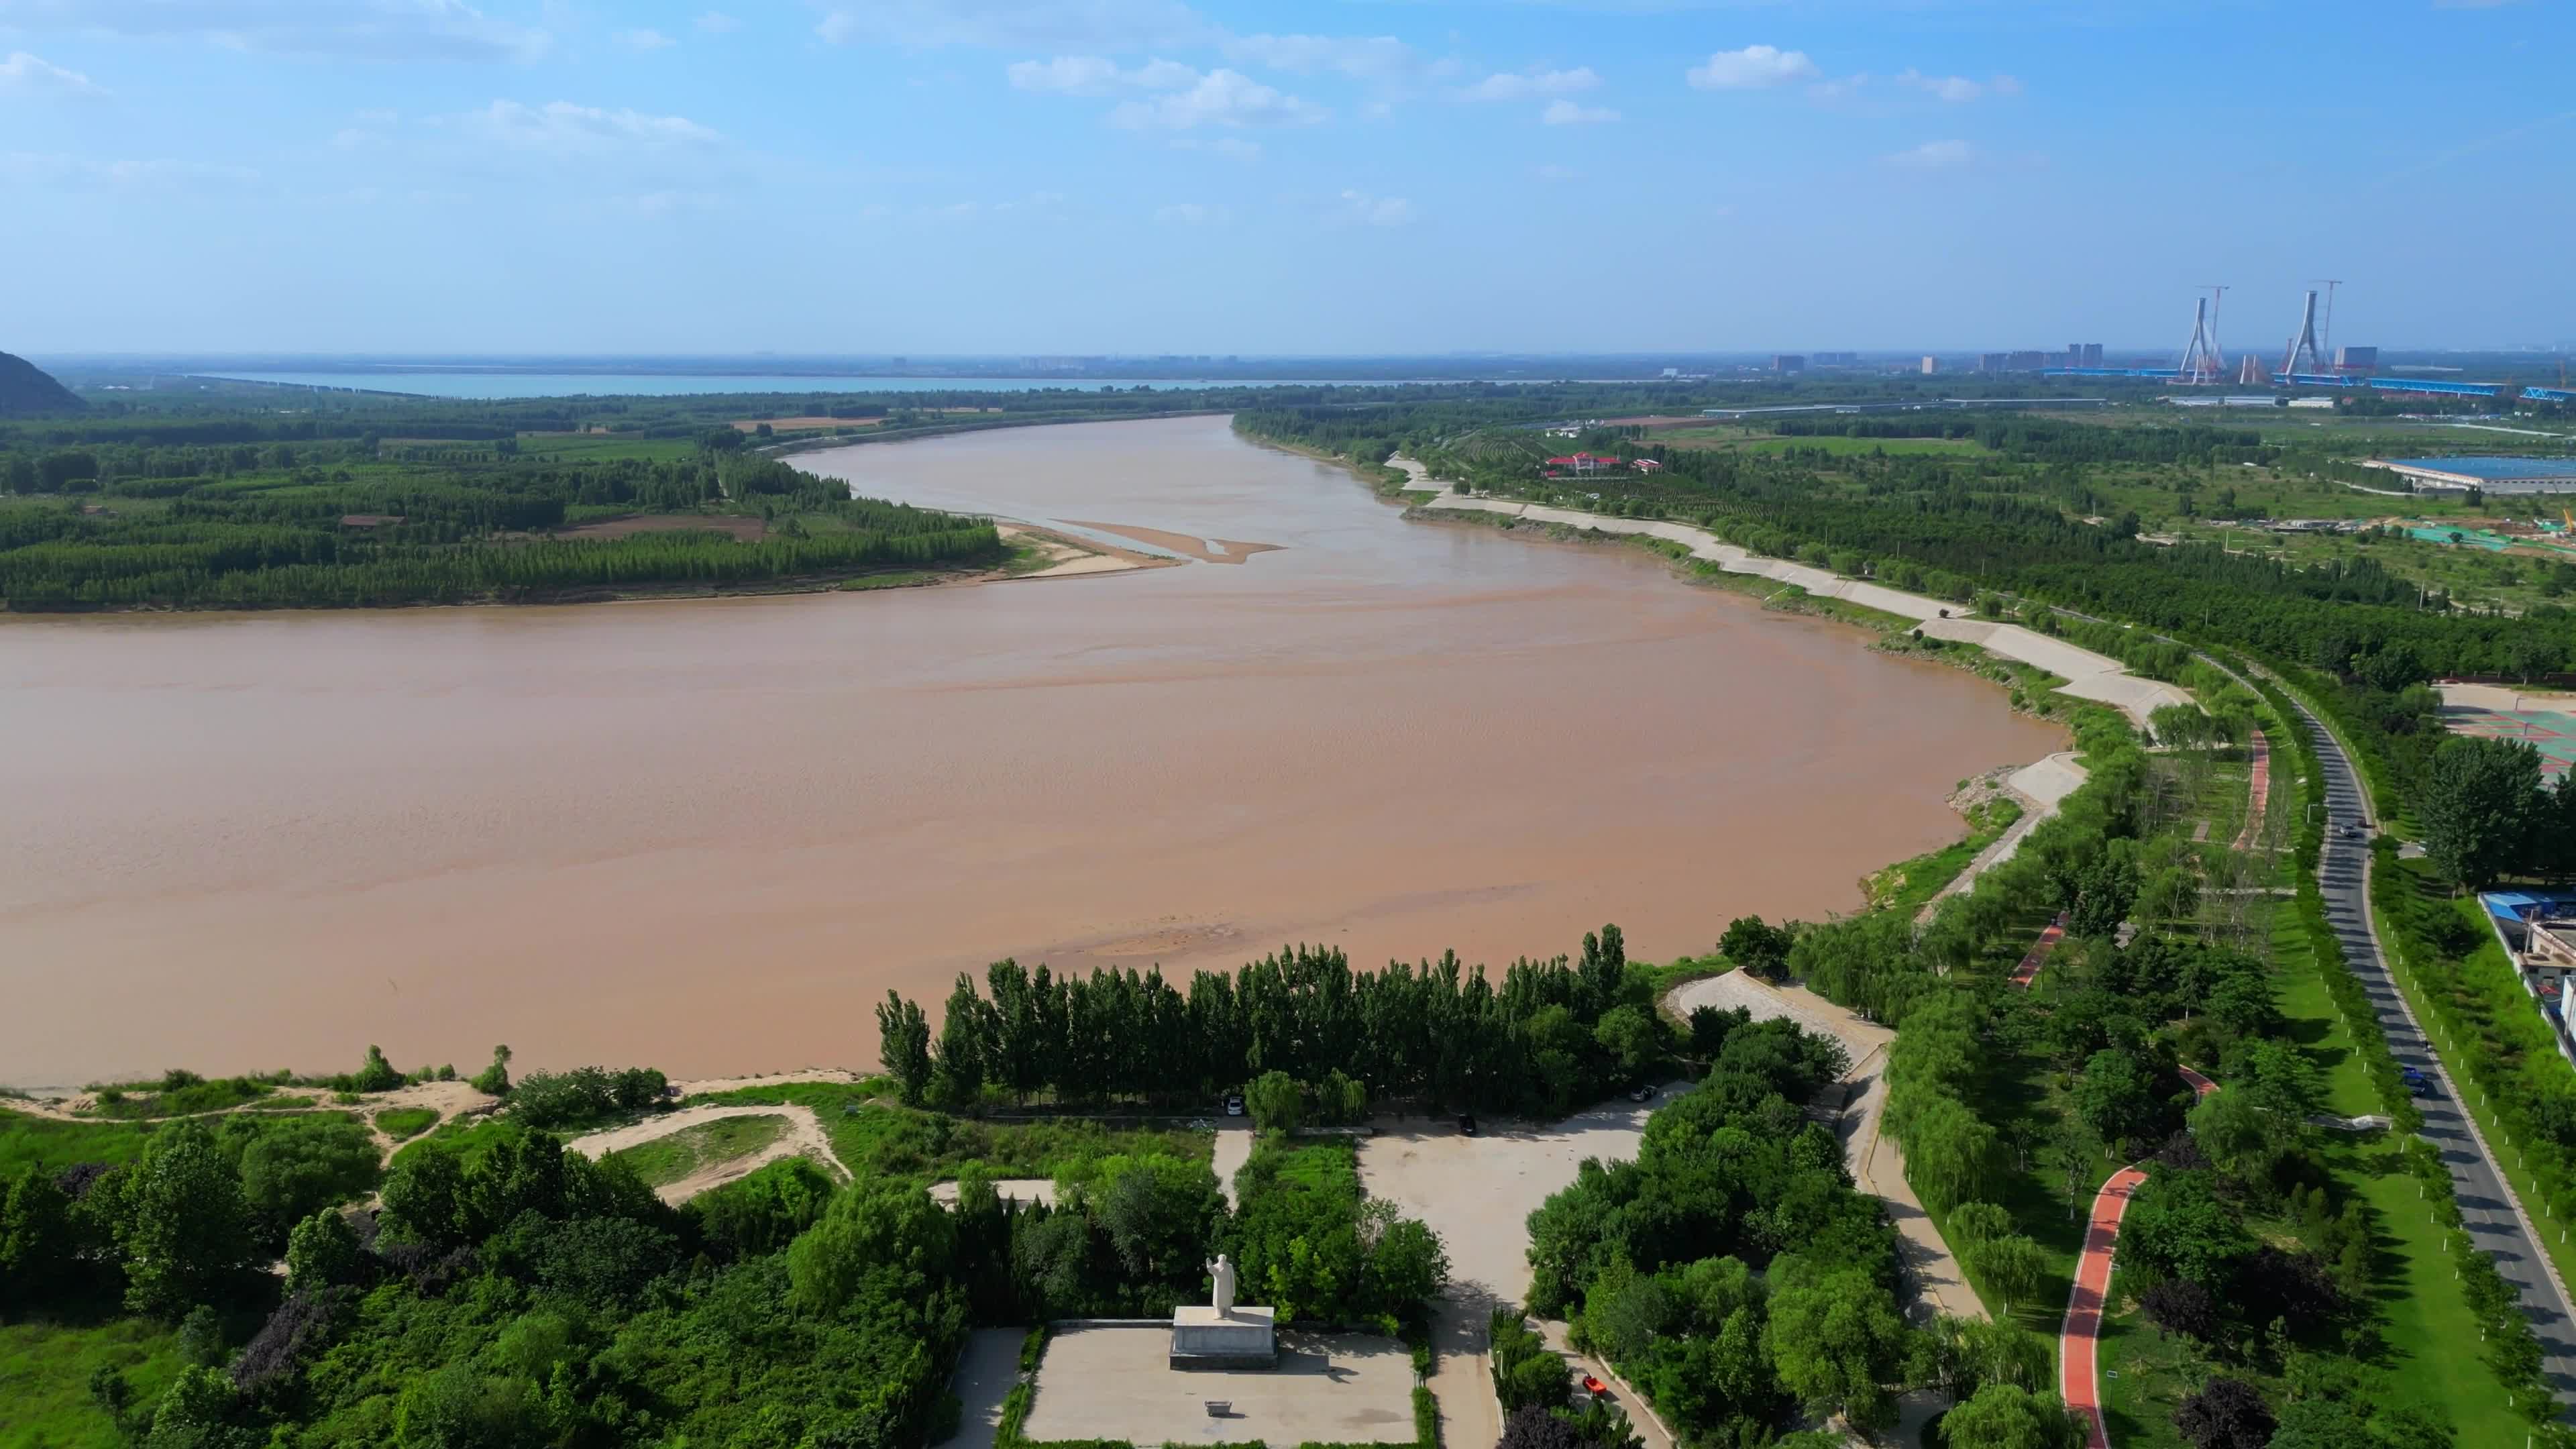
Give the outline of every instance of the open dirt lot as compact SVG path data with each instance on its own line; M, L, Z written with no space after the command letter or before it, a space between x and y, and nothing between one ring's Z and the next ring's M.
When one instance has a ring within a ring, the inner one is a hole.
M1023 1432L1034 1442L1104 1438L1140 1444L1265 1442L1271 1445L1413 1441L1410 1354L1395 1340L1365 1335L1326 1335L1282 1331L1279 1367L1268 1371L1178 1371L1168 1367L1169 1329L1161 1326L1074 1328L1050 1337ZM1231 1401L1230 1416L1211 1419L1203 1406L1209 1400Z
M1582 1160L1634 1158L1646 1118L1656 1104L1620 1101L1545 1126L1486 1121L1477 1137L1466 1137L1447 1121L1394 1123L1358 1146L1358 1169L1365 1192L1389 1200L1439 1233L1451 1257L1452 1281L1434 1315L1435 1370L1429 1385L1441 1405L1444 1441L1461 1446L1491 1444L1500 1437L1486 1362L1487 1318L1497 1301L1520 1301L1528 1286L1526 1219L1548 1196L1573 1180ZM1649 1449L1667 1449L1658 1435L1649 1439Z

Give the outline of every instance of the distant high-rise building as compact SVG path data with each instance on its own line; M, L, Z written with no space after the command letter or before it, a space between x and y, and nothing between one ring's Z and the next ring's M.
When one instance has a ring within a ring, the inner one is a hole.
M1859 356L1856 352L1819 352L1811 355L1810 361L1817 366L1851 366L1858 364Z
M2000 352L1981 353L1977 370L1981 373L1999 373L2006 371L2010 362L2011 354Z
M1771 357L1771 371L1784 374L1804 372L1807 365L1807 359L1804 355L1781 354Z
M2037 350L2017 350L2009 354L2005 370L2018 371L2039 371L2047 365L2047 353Z
M2098 342L2076 345L2078 360L2072 365L2094 369L2103 366L2104 346Z
M1920 374L1925 375L1935 375L1938 371L1938 360L1935 356L1926 355L1920 359Z
M2345 345L2336 348L2336 366L2339 371L2370 371L2375 369L2377 364L2377 348L2373 346L2357 346Z

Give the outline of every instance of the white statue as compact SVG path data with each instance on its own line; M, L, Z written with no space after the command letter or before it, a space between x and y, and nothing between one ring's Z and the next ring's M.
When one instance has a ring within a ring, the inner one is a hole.
M1214 1289L1214 1307L1220 1316L1229 1315L1232 1311L1237 1283L1235 1267L1222 1251L1215 1261L1207 1265L1213 1279Z

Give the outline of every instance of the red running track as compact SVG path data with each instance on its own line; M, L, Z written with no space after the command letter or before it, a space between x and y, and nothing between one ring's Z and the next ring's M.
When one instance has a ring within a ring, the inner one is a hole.
M2268 742L2264 732L2257 730L2251 735L2249 781L2250 798L2245 823L2232 848L2244 852L2252 847L2262 826L2268 795Z
M2014 970L2011 980L2014 985L2026 988L2031 986L2049 955L2065 934L2066 915L2062 911L2042 933Z
M2061 1334L2060 1396L2067 1407L2085 1415L2088 1426L2088 1449L2110 1449L2099 1390L2098 1333L2114 1265L2114 1250L2126 1208L2147 1174L2133 1164L2114 1173L2099 1190L2093 1204ZM2205 1096L2217 1089L2213 1080L2187 1067L2176 1069L2198 1095Z

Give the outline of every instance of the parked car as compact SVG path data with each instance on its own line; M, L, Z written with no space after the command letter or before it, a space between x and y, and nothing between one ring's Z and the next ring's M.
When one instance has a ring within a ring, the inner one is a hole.
M1607 1399L1610 1395L1607 1386L1597 1377L1587 1373L1581 1378L1581 1385L1586 1395L1595 1400Z
M1657 1094L1657 1089L1652 1085L1638 1087L1629 1092L1628 1097L1632 1102L1643 1103L1654 1099Z
M1459 1132L1463 1135L1471 1137L1477 1135L1478 1129L1475 1117L1471 1114L1462 1114L1457 1117L1457 1124Z
M1225 1115L1230 1118L1241 1117L1246 1114L1246 1101L1241 1093L1226 1095L1223 1105Z

